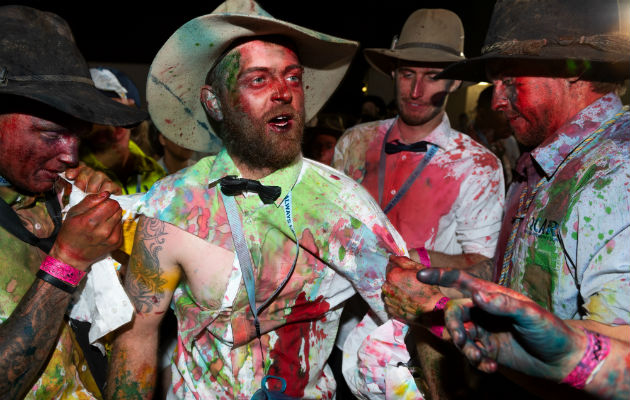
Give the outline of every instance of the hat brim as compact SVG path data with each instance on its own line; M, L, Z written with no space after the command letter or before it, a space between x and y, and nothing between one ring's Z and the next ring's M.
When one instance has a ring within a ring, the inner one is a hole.
M366 59L371 66L377 70L389 76L400 60L404 61L424 63L442 63L446 66L466 59L466 57L457 55L438 49L423 48L391 49L367 48L363 52Z
M305 96L305 109L307 121L315 116L334 92L346 73L358 47L358 43L324 34L270 17L242 14L209 14L192 20L182 26L170 37L157 54L151 66L147 84L147 100L150 115L159 131L178 145L201 152L217 152L221 146L221 141L214 133L200 102L200 91L205 82L206 76L212 64L235 39L246 37L268 35L281 35L290 38L296 45L304 69L303 80Z
M594 80L609 81L614 81L628 79L630 76L630 60L625 61L605 59L593 59L585 60L578 58L570 58L559 56L542 57L538 56L518 55L506 55L493 53L489 53L481 56L472 58L458 62L447 67L443 71L436 75L436 79L455 79L467 81L478 82L486 81L489 79L487 75L486 68L488 64L494 61L500 61L511 60L515 62L531 63L540 65L547 64L553 64L555 68L549 69L547 76L569 76L570 72L566 69L567 61L572 60L587 62L590 67L588 72L580 74L581 78Z
M0 88L0 94L10 94L25 97L43 103L80 120L98 124L123 127L136 125L148 118L148 114L142 110L119 103L104 95L97 89L89 84L78 82L47 82L43 81L33 82L17 82L13 81L7 86Z

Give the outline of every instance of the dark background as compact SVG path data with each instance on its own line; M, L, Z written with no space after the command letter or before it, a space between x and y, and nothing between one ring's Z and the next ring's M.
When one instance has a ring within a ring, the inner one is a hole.
M329 103L327 108L352 113L363 95L361 91L369 67L361 52L365 47L388 48L394 35L398 34L408 16L414 11L421 8L446 8L456 13L462 20L465 31L465 54L469 57L479 55L483 43L495 0L426 1L396 0L321 0L307 1L259 0L259 4L273 16L308 28L360 42L361 46L345 79ZM67 20L74 33L78 45L88 62L150 64L163 43L183 24L196 17L210 13L223 1L217 0L193 2L159 2L150 3L129 1L125 2L101 1L76 2L44 1L22 1L23 4L55 13Z

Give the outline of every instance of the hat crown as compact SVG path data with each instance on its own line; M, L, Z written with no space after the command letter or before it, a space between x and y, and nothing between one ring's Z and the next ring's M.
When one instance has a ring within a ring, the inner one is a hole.
M84 58L80 53L75 43L74 38L66 21L54 14L40 11L30 7L22 6L5 6L0 8L0 67L5 67L9 76L30 75L70 75L91 78Z
M419 9L412 13L406 20L394 49L398 49L419 43L443 46L453 49L458 53L463 53L464 47L464 30L462 22L454 12L444 9Z
M485 40L482 53L486 53L499 43L514 41L539 41L556 42L561 41L567 43L572 40L578 40L583 37L591 37L601 35L609 35L630 36L627 17L621 14L620 1L616 0L524 0L520 1L508 0L498 0L494 8Z

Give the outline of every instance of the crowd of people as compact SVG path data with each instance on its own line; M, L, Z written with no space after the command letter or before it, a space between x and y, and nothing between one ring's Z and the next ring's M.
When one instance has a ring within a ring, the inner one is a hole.
M253 0L227 0L209 14L200 16L179 27L156 54L147 78L148 113L142 109L139 90L124 72L107 66L88 68L66 21L56 14L17 4L0 9L0 398L55 399L382 399L555 398L567 396L619 399L630 396L630 113L620 98L630 77L630 33L617 0L497 0L480 57L464 56L465 30L458 14L445 9L419 9L410 14L390 48L365 48L362 54L374 70L391 78L396 112L392 115L381 98L367 95L353 118L322 110L348 71L360 44L272 17ZM454 129L445 110L450 95L469 82L491 82L479 95L473 119ZM82 320L69 311L82 301L96 303L97 293L118 293L134 310L126 320L98 304L86 312L99 318ZM111 258L114 280L86 283L96 263Z

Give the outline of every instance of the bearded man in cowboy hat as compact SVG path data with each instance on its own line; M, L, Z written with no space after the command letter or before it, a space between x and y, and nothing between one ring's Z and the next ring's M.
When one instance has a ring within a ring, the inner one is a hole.
M365 49L364 54L368 62L377 70L391 76L394 82L399 117L358 125L346 131L336 145L333 165L362 184L378 202L406 242L412 258L426 266L464 268L481 261L489 262L494 255L502 214L504 186L500 162L491 152L464 134L452 129L445 111L448 95L459 88L461 81L434 78L447 66L463 59L464 32L462 23L456 13L443 9L419 9L409 16L391 49ZM438 290L434 290L433 305L444 295ZM424 346L419 355L426 356L434 351ZM435 384L431 392L436 393Z
M630 147L630 116L617 95L630 74L630 41L627 16L628 3L556 0L552 1L531 0L522 2L498 1L495 5L482 56L451 66L440 77L476 80L489 78L494 84L493 108L504 112L518 141L534 149L519 158L517 171L521 177L510 189L493 272L496 281L527 296L572 326L585 329L595 344L598 332L627 342L630 335ZM407 318L424 310L417 295L427 287L420 283L410 285L393 284L389 300L390 311ZM580 363L573 372L566 369L564 382L577 387L583 386L604 358L591 347L584 357L595 357L595 362ZM533 362L526 374L537 376Z
M380 295L389 253L406 253L404 243L370 197L357 183L332 169L303 158L300 153L304 120L313 117L343 78L358 44L319 33L271 17L254 2L226 2L213 13L193 19L176 31L158 53L150 69L147 92L150 113L159 131L177 144L200 151L219 150L217 154L158 182L145 196L125 285L137 311L133 324L115 340L108 384L108 398L150 398L155 385L157 332L165 311L171 303L178 320L178 343L172 358L172 382L168 396L180 398L263 398L271 389L293 398L333 398L336 383L326 362L334 342L343 302L358 291L382 321L387 318Z
M146 113L116 103L99 92L90 78L87 66L65 21L57 15L22 6L0 7L0 199L0 330L0 398L56 398L89 399L102 397L65 315L75 289L89 265L119 246L122 239L121 210L117 202L108 198L111 192L120 193L120 189L102 174L77 165L79 139L90 130L93 123L121 125L137 124L147 117ZM75 179L77 186L92 194L70 209L62 223L61 208L67 201L68 187L60 182L59 174L65 172L65 178Z

